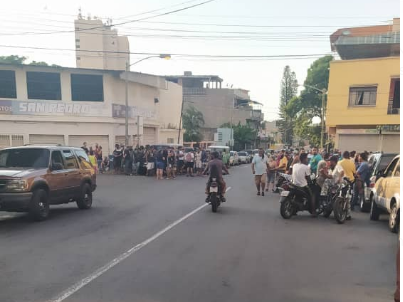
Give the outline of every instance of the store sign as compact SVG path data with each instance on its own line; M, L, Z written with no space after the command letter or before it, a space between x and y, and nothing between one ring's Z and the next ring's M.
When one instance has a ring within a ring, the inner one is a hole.
M25 115L34 115L67 116L108 116L109 113L107 109L104 104L98 104L78 103L74 102L70 103L59 101L60 102L50 101L22 101L0 100L0 114Z
M134 106L129 106L128 116L129 118L133 118L138 116L148 118L154 119L156 117L156 113L154 110L146 109ZM125 118L126 114L126 106L124 105L116 104L112 104L112 117L117 118Z

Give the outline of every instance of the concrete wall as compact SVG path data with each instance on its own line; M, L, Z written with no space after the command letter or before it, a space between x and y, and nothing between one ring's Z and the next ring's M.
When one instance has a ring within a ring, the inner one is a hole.
M389 57L385 58L334 61L330 63L330 73L326 121L327 127L333 127L345 125L377 125L400 124L400 115L387 115L390 85L392 77L400 77L400 57ZM377 85L377 93L376 106L363 106L349 107L349 88L352 86L360 86Z

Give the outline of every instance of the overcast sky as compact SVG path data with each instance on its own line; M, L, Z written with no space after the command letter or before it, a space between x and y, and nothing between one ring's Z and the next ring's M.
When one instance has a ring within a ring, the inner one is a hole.
M349 0L327 1L311 0L297 1L251 0L247 1L235 0L215 0L215 1L184 11L139 22L134 22L116 27L120 34L130 34L130 52L175 53L181 54L266 56L287 55L321 55L330 54L329 35L339 28L368 25L388 24L393 17L399 17L399 0ZM44 32L74 30L74 21L80 7L84 16L88 15L111 19L116 23L147 17L203 2L204 0L187 1L183 0L116 0L112 1L86 0L52 1L36 0L26 1L3 1L0 13L0 55L8 55L15 54L28 56L30 60L43 61L64 66L75 66L75 55L73 51L39 50L25 48L5 48L4 45L13 46L74 49L74 33L63 33L40 35L25 34L28 32ZM188 70L196 74L207 74L218 75L225 80L223 84L250 90L251 98L264 104L263 110L267 120L275 120L278 109L281 76L284 66L288 65L296 72L299 83L303 83L307 70L316 57L285 59L274 58L263 60L239 59L174 57L169 61L155 59L146 61L132 67L133 71L163 75L180 74ZM141 13L162 8L166 9L147 14ZM132 55L131 62L143 57Z

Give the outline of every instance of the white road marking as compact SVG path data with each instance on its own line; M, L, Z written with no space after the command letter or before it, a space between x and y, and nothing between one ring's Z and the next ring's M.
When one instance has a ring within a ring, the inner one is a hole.
M189 213L171 224L148 239L137 245L131 248L127 251L95 271L91 274L70 287L64 291L56 297L47 302L60 302L66 299L85 286L108 271L109 270L127 258L159 237L177 225L196 213L208 205L209 204L204 204Z

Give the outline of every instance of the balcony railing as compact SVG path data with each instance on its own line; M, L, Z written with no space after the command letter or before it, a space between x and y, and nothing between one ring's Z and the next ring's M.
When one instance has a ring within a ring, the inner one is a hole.
M392 105L394 104L389 104L388 108L388 112L387 113L391 115L400 115L400 108L396 108Z
M204 88L195 87L193 88L189 88L183 87L183 94L186 95L206 95L206 89Z

